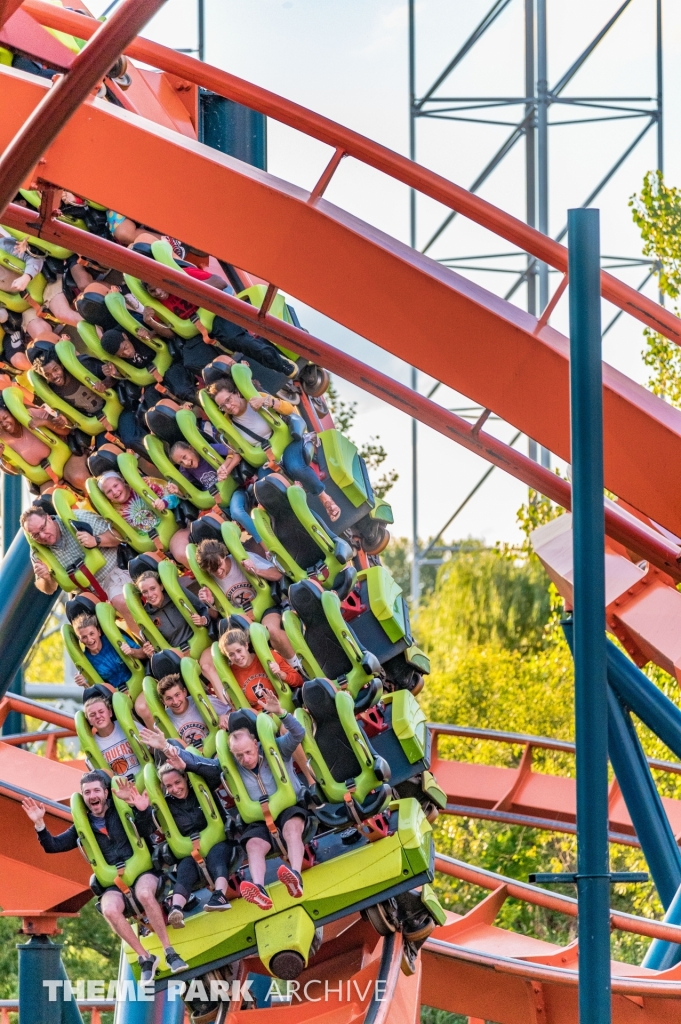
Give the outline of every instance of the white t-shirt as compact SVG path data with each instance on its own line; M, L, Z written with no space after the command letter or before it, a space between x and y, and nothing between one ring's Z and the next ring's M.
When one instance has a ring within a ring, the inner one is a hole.
M241 607L252 602L255 598L256 592L244 574L241 568L235 559L231 556L229 573L222 579L214 577L216 583L231 603L237 607ZM266 559L256 554L249 553L249 557L256 569L261 571L273 568L272 564Z
M142 767L119 723L114 722L113 732L105 737L94 732L94 739L104 758L113 772L117 775L124 775L133 780Z
M268 439L272 434L272 430L265 420L260 416L258 412L248 405L245 412L241 416L232 417L232 421L237 427L242 426L248 429L251 433L255 434L264 439ZM256 443L249 433L245 435L247 440Z
M177 715L166 707L166 712L180 739L188 746L192 746L199 750L202 749L204 739L208 736L209 729L198 710L192 697L188 697L188 708L183 714ZM231 712L233 707L224 703L217 698L208 695L208 699L218 715Z

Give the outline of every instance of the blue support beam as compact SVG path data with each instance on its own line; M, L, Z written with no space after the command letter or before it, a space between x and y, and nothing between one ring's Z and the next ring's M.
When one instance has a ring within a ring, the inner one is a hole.
M2 554L6 555L20 527L19 522L22 509L22 498L23 482L22 477L14 475L3 473L2 478ZM23 722L22 717L19 713L11 711L2 726L2 735L8 735L15 734L23 731ZM23 694L23 672L20 667L8 687L9 692Z
M609 1024L611 1017L608 818L607 687L605 630L605 601L601 328L600 293L600 239L598 210L582 209L568 212L569 269L571 452L573 487L574 583L574 636L578 868L577 873L579 948L579 1017L581 1024Z
M613 642L607 640L608 681L624 704L662 740L677 757L681 759L681 710L667 697L656 686Z
M0 649L2 656L0 663L0 697L5 694L20 668L46 618L49 614L60 592L47 596L37 590L34 584L34 577L30 561L30 549L22 530L15 537L0 567Z

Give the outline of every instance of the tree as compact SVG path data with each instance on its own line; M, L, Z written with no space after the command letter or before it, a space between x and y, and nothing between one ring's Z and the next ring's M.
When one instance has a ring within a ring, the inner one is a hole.
M679 315L678 300L681 289L681 190L665 185L661 171L652 171L646 174L640 195L631 197L629 204L632 209L633 218L642 235L644 255L654 259L660 292L672 300L674 312ZM643 353L643 361L652 371L648 384L653 392L677 407L681 407L681 347L650 328L645 328L646 347Z
M348 438L356 416L357 403L353 401L348 403L341 399L332 379L326 394L327 405L334 418L337 429ZM369 440L358 447L359 453L364 460L370 473L376 473L388 458L388 454L381 443L379 436L371 436ZM385 468L378 478L372 479L372 487L376 496L382 500L398 480L399 474L394 470Z

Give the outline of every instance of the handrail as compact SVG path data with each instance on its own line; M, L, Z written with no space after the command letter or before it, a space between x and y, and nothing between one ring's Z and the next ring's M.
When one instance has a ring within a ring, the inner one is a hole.
M9 794L14 800L18 797L23 798L27 797L44 804L54 816L64 818L65 820L72 821L72 816L69 808L58 802L43 796L25 788L0 780L0 794L6 791L5 795Z
M383 146L333 121L269 91L207 64L139 36L125 51L128 55L260 112L382 172L468 218L563 273L567 273L567 248L516 218L434 172ZM606 272L601 270L601 296L653 329L681 345L681 321L670 312ZM89 39L99 26L98 22L39 0L24 0L22 8L45 25ZM339 164L335 151L332 160Z
M574 754L576 748L573 742L526 734L460 726L454 724L440 723L428 723L428 728L432 736L443 735L453 735L467 738L480 739L486 741L528 746L533 748L554 750ZM681 762L674 762L648 757L647 762L650 767L676 774L681 774Z
M571 917L577 917L578 903L575 898L552 892L531 884L522 882L483 868L479 868L442 854L435 853L435 870L492 891L505 886L509 896ZM610 909L611 926L619 930L681 944L681 926L652 920Z
M75 730L74 717L65 713L54 710L43 703L26 697L13 694L6 694L0 701L0 714L6 708L24 715L41 720L63 729Z

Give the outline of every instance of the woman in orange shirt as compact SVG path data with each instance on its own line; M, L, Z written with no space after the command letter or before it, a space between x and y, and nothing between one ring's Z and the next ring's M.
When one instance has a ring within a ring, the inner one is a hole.
M234 676L252 707L256 710L260 710L260 701L266 692L275 692L262 664L253 651L248 634L242 629L230 629L223 634L219 641L219 649L229 662ZM275 650L268 666L273 675L294 689L303 683L302 675Z

